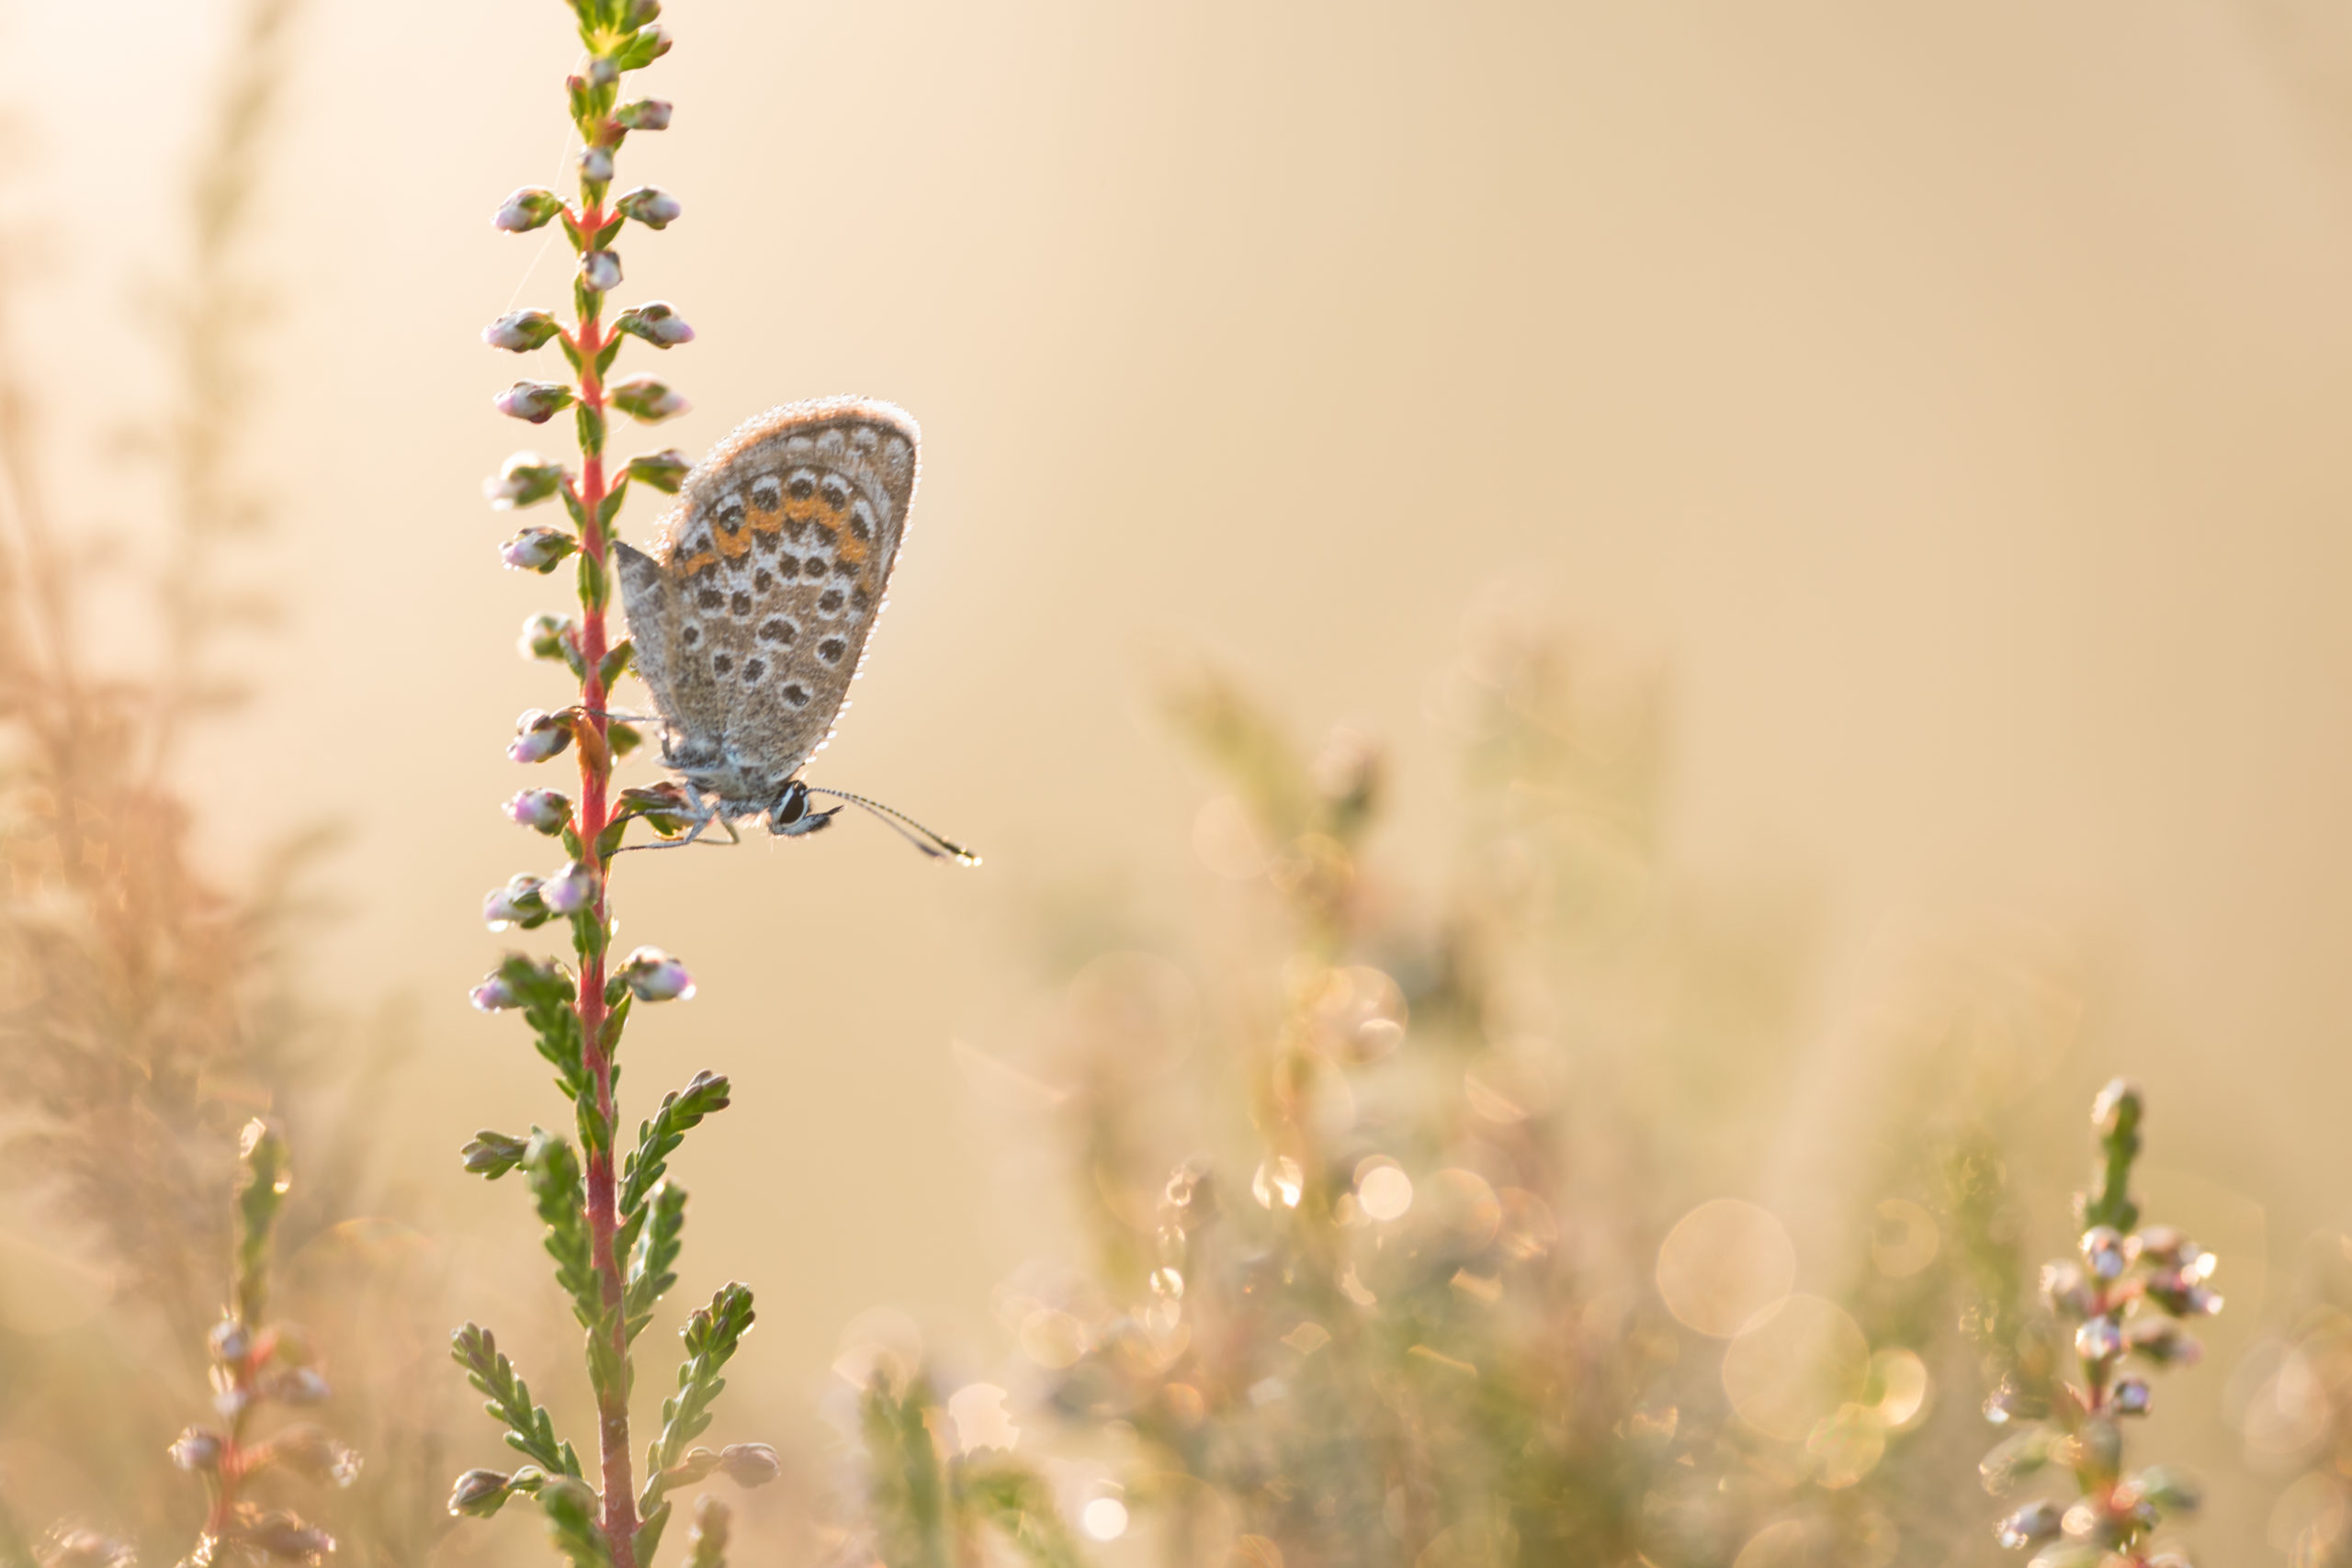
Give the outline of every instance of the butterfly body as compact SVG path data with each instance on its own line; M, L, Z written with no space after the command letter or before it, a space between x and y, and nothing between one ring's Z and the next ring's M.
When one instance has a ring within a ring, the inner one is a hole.
M651 553L616 543L613 557L635 650L634 662L664 723L662 762L681 775L698 802L721 822L766 812L775 832L813 832L831 814L808 811L798 772L828 742L867 649L903 539L917 480L919 430L911 417L886 402L840 399L786 405L746 422L690 474Z

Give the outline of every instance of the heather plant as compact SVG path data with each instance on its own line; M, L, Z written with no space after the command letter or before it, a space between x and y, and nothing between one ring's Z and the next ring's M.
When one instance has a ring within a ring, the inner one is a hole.
M323 1428L308 1421L287 1424L263 1434L255 1423L274 1407L307 1408L329 1398L330 1387L317 1366L318 1350L304 1332L268 1314L273 1235L291 1182L289 1154L282 1132L259 1119L247 1123L241 1139L242 1183L237 1196L232 1294L225 1314L208 1337L215 1409L221 1425L190 1425L169 1450L175 1465L202 1477L209 1494L205 1522L183 1568L210 1568L214 1563L271 1561L316 1563L335 1551L334 1538L293 1508L267 1506L262 1494L279 1475L347 1487L359 1472L360 1459Z
M1986 1456L1981 1468L1987 1488L1998 1493L2047 1468L2064 1472L2074 1497L2036 1501L2012 1512L1997 1528L2003 1545L2033 1551L2036 1568L2086 1568L2094 1563L2186 1564L2177 1552L2155 1552L2150 1541L2159 1528L2195 1511L2199 1492L2184 1475L2159 1464L2132 1469L2126 1461L2125 1424L2149 1412L2154 1393L2144 1370L2195 1363L2201 1347L2181 1324L2220 1311L2223 1302L2207 1284L2216 1259L2173 1226L2142 1224L2129 1179L2141 1148L2142 1094L2135 1086L2119 1078L2100 1092L2091 1112L2100 1154L2093 1188L2077 1198L2078 1258L2052 1261L2042 1269L2040 1287L2051 1319L2072 1341L2060 1355L2034 1358L2000 1386L1985 1407L1989 1420L2018 1427Z
M694 984L676 959L648 946L611 962L613 867L630 821L640 818L664 838L684 831L684 799L673 785L614 793L613 761L637 743L636 731L608 713L609 693L629 665L631 645L608 634L614 525L632 481L674 493L689 465L673 450L607 463L608 423L616 412L650 423L684 410L684 399L651 376L608 380L625 344L664 350L694 335L671 305L652 300L605 317L623 274L617 241L628 224L662 230L679 215L677 201L650 186L613 195L616 161L630 132L664 130L672 106L656 98L620 101L623 82L670 51L656 0L573 0L586 69L567 80L568 114L581 142L576 200L534 186L515 191L496 211L495 226L520 234L559 222L578 260L568 324L543 309L513 311L484 329L490 345L521 355L555 345L571 371L567 381L520 380L495 400L502 412L537 424L571 411L578 466L518 453L486 488L495 507L512 511L559 499L571 526L525 526L503 549L508 567L545 574L575 560L576 612L536 616L524 631L525 654L564 665L577 684L573 702L523 715L508 755L519 764L542 763L570 750L578 760L579 799L543 787L522 790L506 807L515 823L560 841L568 859L550 876L518 875L485 901L492 930L531 930L560 920L570 933L573 965L513 953L472 993L478 1009L520 1014L568 1104L574 1136L536 1127L522 1136L484 1130L464 1150L467 1168L492 1179L522 1171L583 1343L596 1427L583 1461L490 1332L469 1323L454 1337L454 1355L525 1463L512 1471L475 1468L458 1478L447 1507L458 1516L492 1516L518 1495L535 1499L561 1551L581 1568L634 1568L651 1560L684 1490L718 1475L751 1486L775 1479L779 1464L765 1445L696 1446L754 1310L749 1288L727 1283L682 1329L684 1355L639 1477L630 1445L636 1343L677 1277L687 1198L667 1164L689 1131L729 1104L729 1080L707 1071L663 1098L639 1127L634 1150L619 1156L618 1054L633 1007L691 997ZM698 1501L692 1561L716 1565L728 1535L725 1506L707 1495Z

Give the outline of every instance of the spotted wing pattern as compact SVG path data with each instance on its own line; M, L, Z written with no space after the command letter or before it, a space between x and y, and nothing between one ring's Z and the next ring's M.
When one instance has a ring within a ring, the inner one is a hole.
M827 743L864 657L902 542L917 479L919 431L911 417L888 404L858 399L786 405L752 419L722 442L687 479L651 556L617 545L616 562L639 669L671 731L670 761L719 794L759 806Z

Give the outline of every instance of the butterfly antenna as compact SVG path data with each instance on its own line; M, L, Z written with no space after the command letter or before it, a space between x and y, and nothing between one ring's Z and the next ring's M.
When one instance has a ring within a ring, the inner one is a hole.
M930 858L948 858L967 866L981 865L981 856L939 834L896 809L871 799L845 792L811 786L808 793L840 799L865 809Z

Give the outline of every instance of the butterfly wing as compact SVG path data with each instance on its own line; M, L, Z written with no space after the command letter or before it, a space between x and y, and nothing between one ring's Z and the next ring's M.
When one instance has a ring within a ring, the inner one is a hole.
M661 561L623 542L615 543L613 556L633 646L633 665L650 693L670 734L669 751L684 761L717 760L727 719L722 696L706 661L690 657L695 649L681 643L685 592ZM698 642L703 634L697 628L692 640Z
M867 649L903 539L917 480L919 430L911 418L891 405L861 400L830 400L774 409L739 427L688 479L664 526L660 590L630 588L633 568L622 558L623 592L633 630L639 625L632 592L640 592L661 626L657 649L639 633L639 665L668 717L690 738L716 736L727 761L781 784L827 743Z

